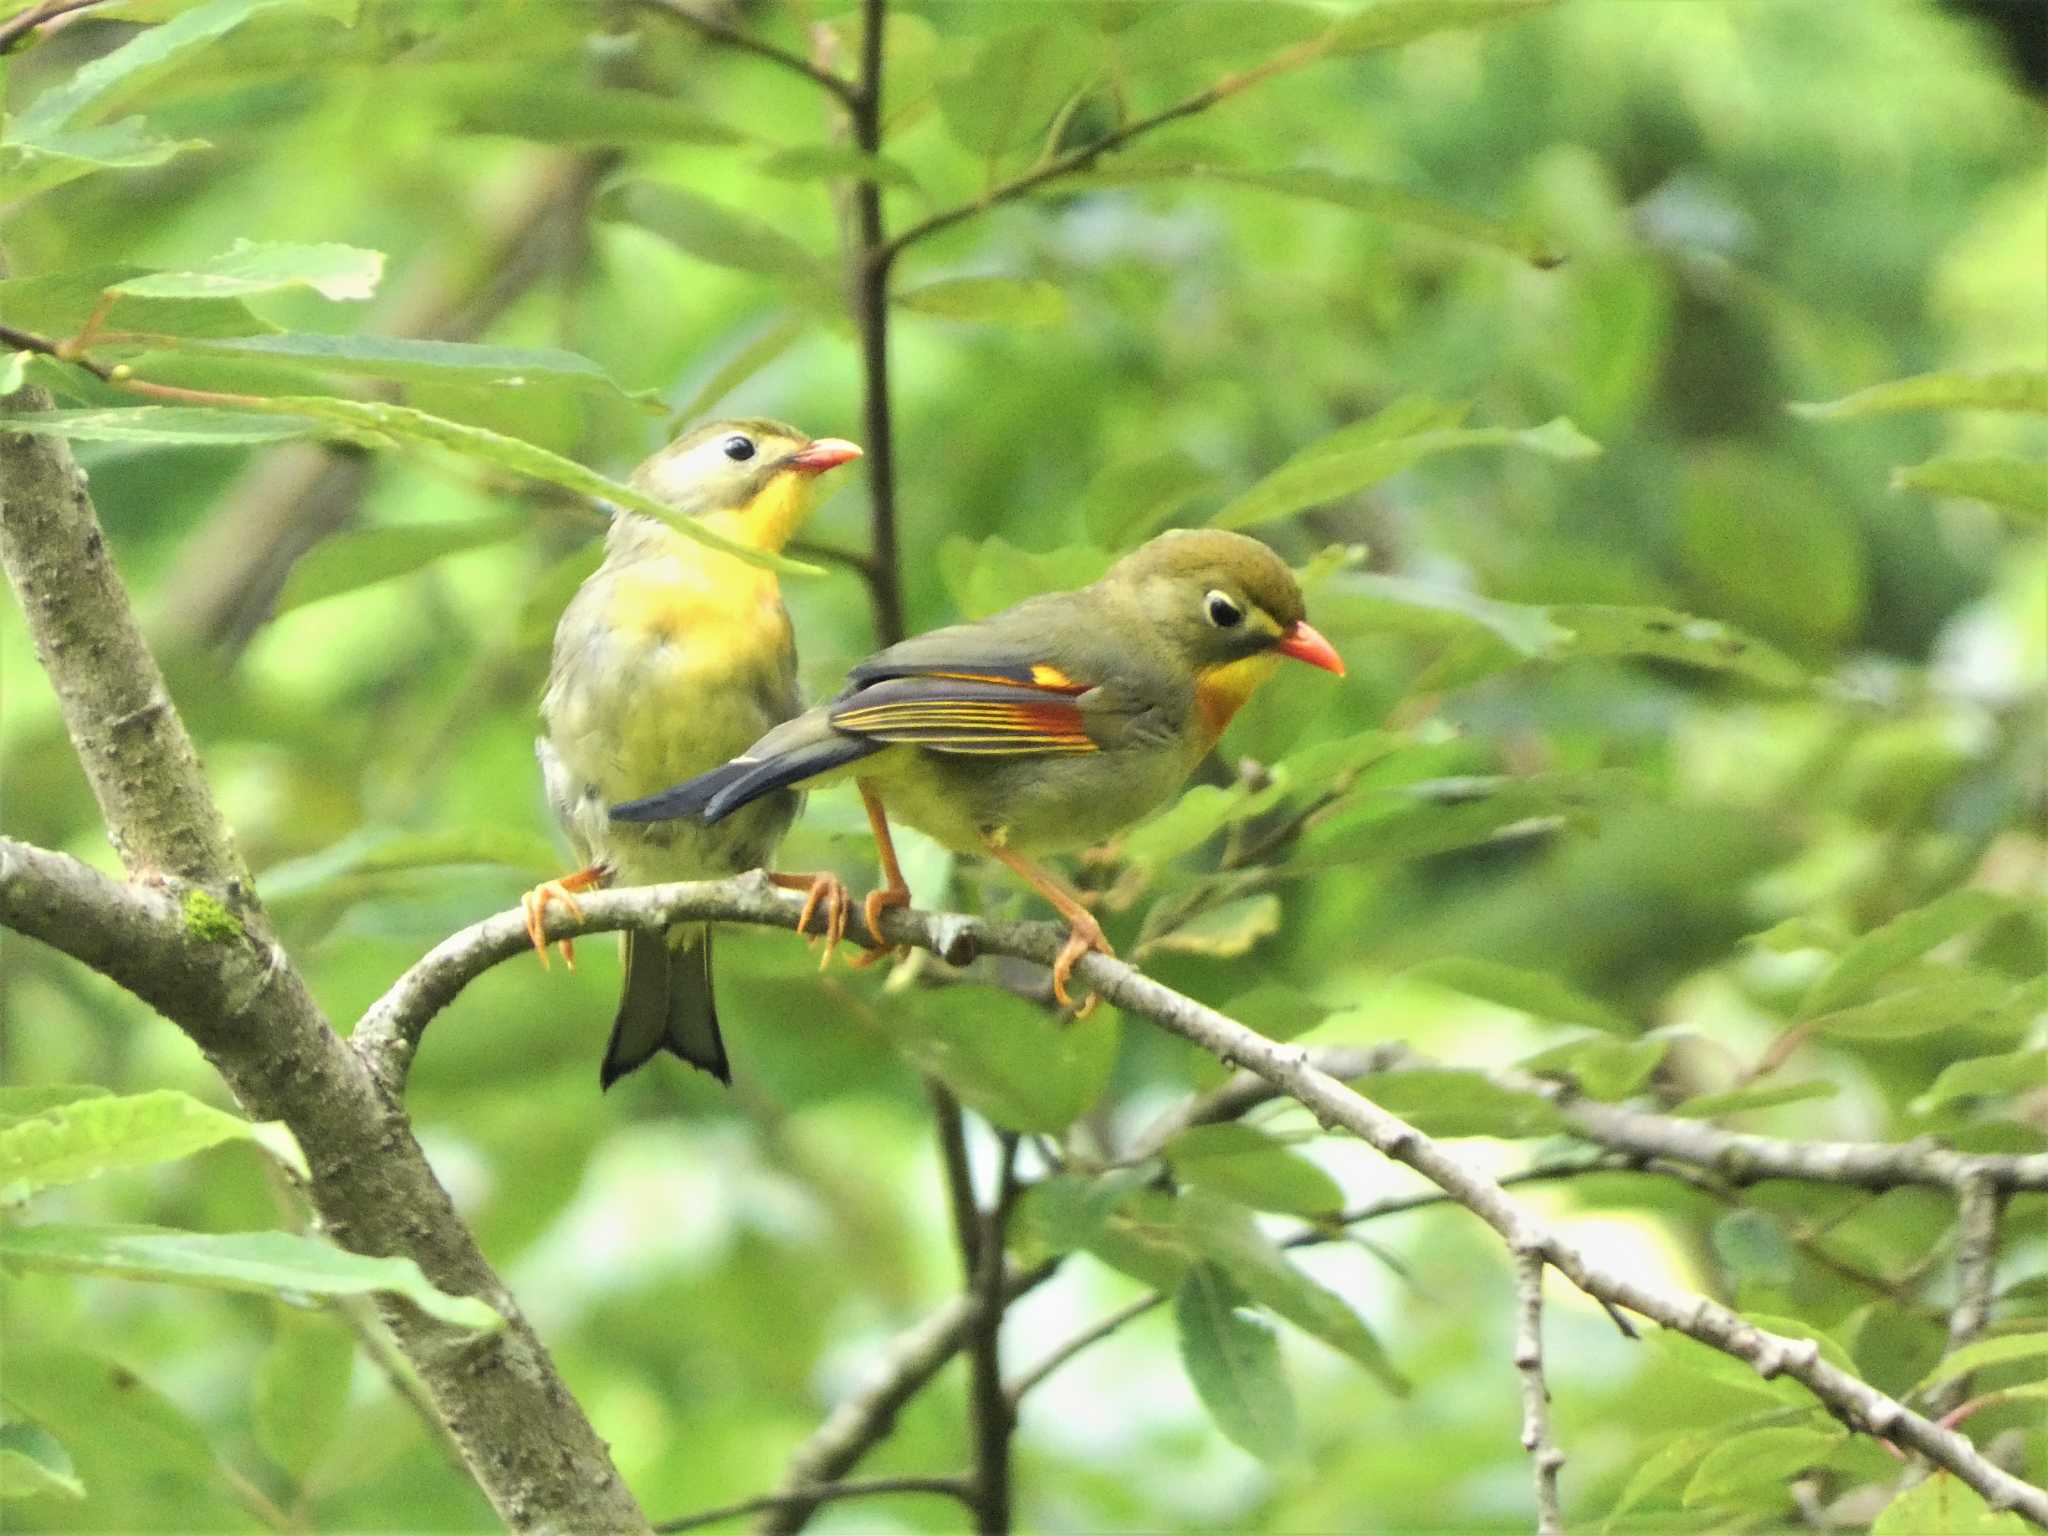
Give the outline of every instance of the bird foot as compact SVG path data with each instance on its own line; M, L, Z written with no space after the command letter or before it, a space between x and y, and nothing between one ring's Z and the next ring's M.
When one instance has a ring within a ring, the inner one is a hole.
M849 888L836 874L825 872L809 875L771 872L768 879L780 888L804 892L804 899L795 930L806 937L807 944L815 945L820 938L824 941L819 968L821 972L828 968L838 945L845 935L851 903ZM816 935L811 932L812 917L823 907L823 928Z
M872 940L873 947L852 958L849 964L858 969L864 969L893 954L895 948L884 937L880 928L881 913L892 908L909 908L912 896L906 886L890 885L870 892L863 900L862 909L864 923Z
M1114 957L1114 952L1095 919L1084 911L1077 911L1069 918L1070 928L1068 937L1055 959L1052 969L1053 994L1061 1006L1075 1009L1074 1018L1078 1021L1090 1016L1101 1000L1096 993L1089 991L1077 1007L1070 995L1067 985L1074 967L1081 957L1092 952Z
M522 896L521 904L527 933L545 969L550 967L549 945L545 935L545 916L549 903L559 901L579 921L585 914L575 894L600 887L610 876L609 868L593 865L583 870L536 886ZM565 963L572 972L575 968L574 940L565 938L559 941Z

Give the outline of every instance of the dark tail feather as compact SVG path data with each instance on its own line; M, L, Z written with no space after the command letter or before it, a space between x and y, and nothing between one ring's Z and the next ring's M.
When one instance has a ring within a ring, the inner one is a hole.
M659 938L627 931L623 936L624 984L619 1009L601 1068L601 1085L605 1089L665 1049L727 1084L732 1080L716 1013L711 977L711 933L708 926L678 925Z
M880 750L884 743L837 733L830 739L764 759L737 759L654 795L612 806L609 814L612 820L641 822L694 817L713 824L772 791L793 785Z

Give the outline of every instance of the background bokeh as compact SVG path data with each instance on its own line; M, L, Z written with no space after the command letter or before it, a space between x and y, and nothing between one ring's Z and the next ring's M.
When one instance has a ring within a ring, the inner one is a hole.
M1966 883L2019 899L2014 911L1919 964L1917 1026L1805 1040L1755 1086L1797 1090L1722 1123L1784 1134L2041 1149L2048 1119L2039 1055L1989 1096L1920 1097L1948 1063L2044 1045L2040 1000L1962 1007L2042 971L2048 588L2039 515L1891 485L1894 471L1942 455L2041 455L2042 418L1968 410L1817 419L1787 409L1929 370L2040 367L2048 357L2048 167L2025 20L1902 0L1578 0L1512 23L1299 69L1147 139L1143 151L966 221L905 253L900 289L970 275L1016 282L891 317L904 591L913 630L1090 575L1155 524L1199 522L1318 438L1389 407L1518 430L1566 417L1579 432L1437 454L1256 531L1316 575L1310 610L1352 672L1278 678L1232 728L1210 783L1379 730L1399 733L1273 871L1220 884L1218 839L1083 871L1151 973L1318 1044L1400 1039L1447 1066L1502 1066L1611 1026L1667 1048L1638 1091L1670 1103L1739 1087L1848 939ZM542 444L622 477L680 413L761 413L860 438L859 359L832 265L844 187L830 113L807 83L639 6L365 2L353 26L286 7L151 79L133 106L200 152L59 187L8 211L13 277L190 264L244 240L348 243L389 257L367 304L272 294L251 307L291 331L446 335L580 352L630 392L408 383L407 403ZM969 1104L1100 1157L1209 1073L1183 1046L1109 1012L1065 1033L1007 993L815 970L786 935L735 931L719 944L732 1091L664 1060L600 1098L595 1071L618 980L610 945L588 941L575 974L518 960L482 979L428 1031L408 1097L425 1145L651 1513L671 1516L773 1487L789 1450L900 1329L958 1289L921 1068L942 1062ZM79 443L99 513L270 908L331 1018L350 1020L432 943L561 868L530 748L554 615L593 556L593 522L568 500L451 454ZM1507 1264L1477 1224L1453 1208L1381 1221L1300 1261L1356 1306L1415 1390L1402 1402L1319 1342L1282 1330L1302 1423L1298 1453L1261 1463L1217 1432L1182 1371L1165 1309L1082 1356L1026 1399L1019 1449L1020 1520L1045 1531L1525 1528ZM251 1297L24 1274L4 1281L8 1401L67 1443L90 1495L10 1505L17 1528L233 1530L259 1524L247 1486L312 1529L488 1529L490 1512L336 1319ZM1297 6L907 2L891 8L887 213L899 229L1009 173L1287 46ZM1595 1253L1835 1334L1879 1386L1910 1387L1940 1346L1953 1212L1935 1193L1768 1187L1742 1198L1614 1173L1528 1192ZM1550 1358L1570 1509L1599 1515L1654 1449L1773 1405L1688 1353L1629 1344L1559 1283ZM221 1090L191 1044L108 983L10 934L0 985L7 1081ZM6 833L113 865L16 611L0 612ZM50 1195L37 1213L228 1231L298 1219L250 1150ZM1140 173L1190 163L1368 178L1483 218L1497 243L1225 179ZM813 696L875 643L866 588L838 563L786 588ZM1013 1313L1005 1353L1026 1363L1143 1287L1084 1257ZM1386 1095L1503 1172L1547 1156L1547 1130L1420 1080ZM966 1455L959 1367L911 1406L865 1471L944 1471ZM8 62L11 109L127 37L159 4L82 17ZM973 88L995 41L1044 89L1029 140L977 152ZM2048 1225L2038 1196L2010 1209L2000 1322L2048 1312ZM783 864L872 875L857 800L817 794ZM911 841L919 904L1034 914L1010 882ZM1759 644L1737 665L1645 659L1637 608L1710 619ZM778 248L636 216L639 182L679 187L815 256L812 275ZM1786 1512L1783 1480L1681 1505L1679 1478L1625 1518L1670 1531ZM1409 1179L1295 1114L1265 1114L1354 1203ZM735 23L849 66L843 5L738 8ZM950 1529L952 1505L904 1498L829 1509L817 1530ZM302 394L285 371L149 353L152 378ZM867 490L858 468L808 532L827 549L865 545ZM1860 1441L1816 1485L1850 1520L1889 1464ZM2048 1436L2019 1410L1978 1423L2042 1481ZM594 90L651 92L678 112L629 123L580 106ZM1501 1007L1501 967L1562 982L1564 1005Z

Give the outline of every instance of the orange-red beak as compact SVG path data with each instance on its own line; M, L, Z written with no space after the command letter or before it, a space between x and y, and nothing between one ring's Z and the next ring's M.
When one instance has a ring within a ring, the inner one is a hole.
M1282 654L1330 672L1340 677L1345 675L1345 667L1341 658L1325 637L1304 620L1299 620L1283 637L1276 648Z
M791 457L788 465L804 472L816 473L828 470L861 457L863 449L849 441L833 437L814 441Z

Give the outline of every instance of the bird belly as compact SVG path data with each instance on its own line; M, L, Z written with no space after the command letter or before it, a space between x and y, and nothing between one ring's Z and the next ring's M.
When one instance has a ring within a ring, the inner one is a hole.
M1105 842L1164 803L1184 782L1187 772L1184 756L1172 748L1008 757L945 755L902 746L861 764L857 772L876 781L891 814L958 852L981 852L985 836L1027 855L1066 851ZM887 764L870 774L868 763Z

